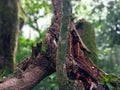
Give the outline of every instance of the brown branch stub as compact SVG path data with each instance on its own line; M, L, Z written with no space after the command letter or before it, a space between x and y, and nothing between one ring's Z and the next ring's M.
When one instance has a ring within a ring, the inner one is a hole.
M38 55L42 50L41 51L42 47L42 42L38 43L35 45L37 46L33 46L32 44L32 57L33 59L38 56Z

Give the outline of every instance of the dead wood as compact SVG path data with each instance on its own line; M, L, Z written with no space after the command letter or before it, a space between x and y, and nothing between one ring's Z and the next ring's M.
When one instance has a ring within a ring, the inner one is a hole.
M107 74L105 73L94 64L88 57L86 53L90 53L90 52L84 44L81 39L77 31L73 22L71 20L69 28L70 30L69 34L68 45L67 58L66 65L67 69L68 77L74 80L79 80L77 81L81 80L83 83L86 90L90 90L88 89L92 90L93 88L97 88L98 84L99 81L103 74Z

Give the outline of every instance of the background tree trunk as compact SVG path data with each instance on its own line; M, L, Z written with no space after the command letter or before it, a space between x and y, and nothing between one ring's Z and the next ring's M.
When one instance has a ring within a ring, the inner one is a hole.
M87 55L92 59L90 60L94 60L92 61L97 65L98 56L97 55L97 51L96 42L95 33L93 25L89 22L83 19L80 19L76 24L76 28L78 32L84 43L90 51L92 53Z
M11 73L13 72L15 64L15 59L17 46L18 36L19 25L18 18L18 6L19 0L1 0L0 3L0 70L1 70L3 71L0 71L1 72L3 72L4 71L6 74Z

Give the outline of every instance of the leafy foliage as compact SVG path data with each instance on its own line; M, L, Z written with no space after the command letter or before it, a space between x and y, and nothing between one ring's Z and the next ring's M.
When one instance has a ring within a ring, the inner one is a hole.
M47 0L24 0L23 2L22 0L24 11L26 12L28 19L28 20L27 24L36 31L38 32L39 36L39 37L43 37L39 35L42 35L41 28L40 29L38 20L41 18L43 18L47 16L51 11L51 2Z
M104 86L108 88L109 90L113 90L118 86L113 84L116 82L119 82L119 78L112 74L108 74L110 75L104 75L101 79L100 83L99 84ZM116 87L115 88L115 86L116 86ZM117 90L118 90L118 89L117 88Z
M26 40L26 38L22 36L20 36L19 39L19 43L17 53L17 63L18 63L22 62L20 61L23 60L31 55L31 48L33 43L34 45L35 41L30 40Z

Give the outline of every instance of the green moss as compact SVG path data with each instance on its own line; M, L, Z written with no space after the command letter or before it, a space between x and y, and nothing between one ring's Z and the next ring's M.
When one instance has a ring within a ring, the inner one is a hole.
M76 24L77 27L76 27L80 35L80 36L87 47L91 52L92 53L87 55L93 60L93 62L97 64L98 56L97 58L97 53L96 42L94 29L92 24L89 22L83 19L81 20L79 20Z

